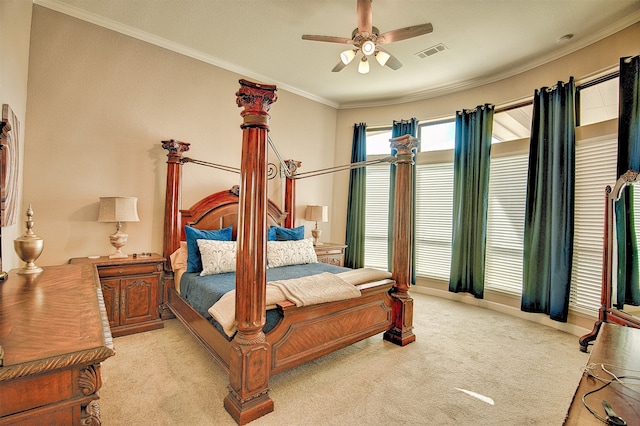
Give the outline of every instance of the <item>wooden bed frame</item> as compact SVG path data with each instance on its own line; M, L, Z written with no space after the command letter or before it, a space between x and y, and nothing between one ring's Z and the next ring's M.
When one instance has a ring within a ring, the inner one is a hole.
M238 247L236 282L236 316L238 331L230 342L204 318L182 299L176 290L170 263L166 262L164 293L165 309L163 317L174 314L229 373L229 393L223 404L238 424L245 424L274 410L268 393L270 376L329 353L384 331L384 339L403 346L416 340L412 330L413 301L408 292L411 274L410 262L411 220L411 176L414 151L418 141L408 135L392 140L392 146L397 150L396 213L392 279L359 285L361 297L299 308L289 301L278 305L282 318L275 328L265 334L262 330L266 319L266 241L268 225L294 227L295 180L287 179L284 204L289 214L283 212L267 198L267 150L268 110L276 98L276 87L240 80L240 89L237 93L237 104L244 109L240 115L244 116L239 194L228 190L212 194L185 210L180 210L181 197L180 188L182 166L186 160L181 155L189 149L189 143L172 140L162 141L168 157L163 256L168 259L184 238L184 224L203 229L217 229L233 225Z

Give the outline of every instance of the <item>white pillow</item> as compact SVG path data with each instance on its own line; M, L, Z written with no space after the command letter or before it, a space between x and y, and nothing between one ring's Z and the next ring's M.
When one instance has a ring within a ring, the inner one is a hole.
M230 272L234 272L236 268L236 261L237 241L206 240L198 239L197 242L201 255L201 260L203 265L203 269L199 276L202 276Z
M290 265L313 263L317 263L317 256L313 244L313 239L309 238L308 239L284 241L267 241L267 264L269 268L273 268Z

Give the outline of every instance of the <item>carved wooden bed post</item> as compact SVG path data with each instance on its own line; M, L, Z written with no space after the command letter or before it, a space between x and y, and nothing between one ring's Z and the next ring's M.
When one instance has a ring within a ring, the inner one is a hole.
M286 178L285 183L285 189L284 210L287 214L284 225L287 228L295 228L295 188L296 184L295 179ZM293 174L295 174L295 171L303 164L299 161L293 160L285 160L286 165Z
M172 140L162 141L162 147L168 151L167 156L167 175L165 201L165 212L163 250L163 256L166 260L164 264L165 275L163 280L162 301L160 309L160 313L162 320L167 319L175 317L166 304L168 297L168 283L173 282L173 273L171 269L170 255L179 248L180 243L181 231L180 209L181 203L181 189L180 191L182 168L182 154L189 150L190 143Z
M224 407L239 424L244 424L273 411L273 401L269 398L270 355L271 351L262 329L266 320L266 258L267 190L266 186L268 114L271 105L277 99L275 86L258 84L240 79L241 86L237 94L237 105L243 109L241 174L236 279L236 318L238 332L231 343L229 367L229 392L224 401Z
M396 150L396 187L394 204L395 218L393 233L393 244L392 277L395 281L393 294L392 319L393 325L391 329L384 333L384 339L393 343L403 346L415 341L415 336L413 332L413 301L408 292L411 282L412 236L412 198L414 151L418 147L417 139L409 135L406 135L391 139L391 148Z
M181 204L181 193L180 189L182 169L182 154L189 150L190 143L172 140L162 141L162 147L168 151L167 156L167 180L165 202L164 240L163 245L163 255L167 260L173 252L179 248L180 240L180 219L179 212Z

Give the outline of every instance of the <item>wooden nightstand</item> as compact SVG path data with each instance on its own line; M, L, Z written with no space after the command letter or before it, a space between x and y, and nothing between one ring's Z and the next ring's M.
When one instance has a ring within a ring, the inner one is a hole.
M87 258L73 258L68 263L91 263L96 266L101 284L111 332L114 337L161 328L164 326L159 313L160 299L162 292L161 288L164 258L156 253L149 256L138 256L134 259L130 254L127 258L119 259L109 259L108 255L93 259Z
M343 244L329 243L321 243L318 245L314 246L315 251L319 262L327 263L338 266L344 266L344 253L347 246Z

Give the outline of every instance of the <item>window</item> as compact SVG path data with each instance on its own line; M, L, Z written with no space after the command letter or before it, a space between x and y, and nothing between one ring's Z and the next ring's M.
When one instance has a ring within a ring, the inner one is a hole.
M390 165L386 163L366 166L365 240L365 267L388 269L388 221ZM372 159L390 155L391 128L384 128L367 130L367 158Z
M493 135L490 169L485 289L520 296L522 291L523 245L529 138L532 114L531 103L494 114ZM570 300L570 308L596 311L600 304L604 191L605 185L613 185L616 178L617 135L604 135L609 125L590 125L583 134L597 135L576 142L576 178L574 254ZM416 156L416 272L418 277L446 281L450 278L453 191L453 151L455 140L455 121L451 121L419 124L418 133L422 148ZM389 165L367 166L367 190L365 245L365 265L387 269L387 254L389 178ZM579 100L583 126L617 117L617 78L603 81L581 90ZM369 159L388 155L391 127L383 129L375 129L367 131L367 150ZM640 204L640 196L636 196L636 204Z
M450 276L453 202L453 161L447 161L438 163L417 165L416 184L416 231L415 235L416 255L416 275L448 281Z
M366 167L366 190L365 225L365 267L377 268L387 270L388 266L388 220L390 165L383 163Z
M524 225L528 159L528 152L502 156L497 156L491 159L490 170L486 252L485 275L485 289L496 290L519 295L522 294Z
M497 143L530 137L530 131L533 106L530 102L529 104L499 112L494 113L493 132L493 138L492 143Z
M579 125L583 126L608 120L618 118L619 90L619 78L616 77L579 89L577 98L579 115Z
M453 150L455 143L455 121L447 121L445 122L429 123L418 126L418 137L421 142L420 152L424 152L444 150Z
M448 280L450 267L451 245L453 172L453 151L455 122L449 121L422 125L418 129L422 139L422 151L416 155L416 273L420 276ZM365 266L387 269L387 253L389 182L389 164L367 166L366 193ZM368 159L373 159L378 156L371 153L388 155L391 128L367 130L367 147ZM386 149L382 152L382 144L383 140Z
M571 307L597 311L600 306L602 260L605 199L605 186L614 184L616 179L617 143L617 137L596 138L577 142L576 154L575 213L574 247L570 303Z

